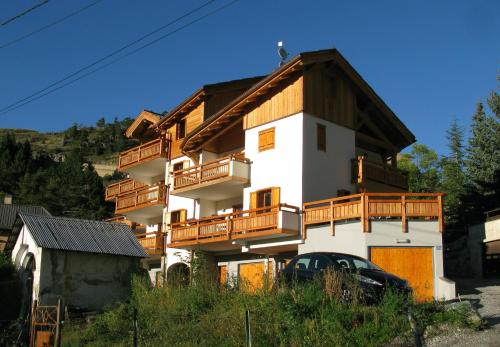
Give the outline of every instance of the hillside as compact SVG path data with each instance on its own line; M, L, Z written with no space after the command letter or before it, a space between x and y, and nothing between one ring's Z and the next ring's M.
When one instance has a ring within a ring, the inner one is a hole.
M34 130L24 129L18 129L0 128L0 139L7 134L13 134L17 142L29 141L34 154L47 153L56 158L61 156L65 156L76 149L82 153L88 160L105 170L109 171L111 166L116 165L118 153L133 146L135 144L123 136L124 131L130 124L132 120L130 118L126 118L120 121L116 120L112 123L106 123L104 119L99 120L95 126L87 126L75 125L61 132L39 132Z

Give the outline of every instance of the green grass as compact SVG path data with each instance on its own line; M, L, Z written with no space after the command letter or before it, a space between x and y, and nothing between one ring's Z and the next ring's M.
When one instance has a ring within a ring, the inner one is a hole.
M315 283L288 288L278 285L271 290L263 290L253 294L216 286L207 281L197 281L195 285L185 286L168 285L161 288L150 288L148 283L136 277L133 284L133 292L130 302L120 304L98 316L95 322L83 329L66 328L63 332L63 346L128 346L132 344L132 320L134 307L138 310L139 332L139 345L147 346L243 346L245 342L245 311L250 310L253 346L382 346L398 337L411 340L411 331L407 316L408 308L413 311L422 332L429 325L446 323L469 326L467 313L459 310L445 311L442 305L431 303L416 305L401 296L389 293L379 305L369 306L358 304L342 304L322 286Z

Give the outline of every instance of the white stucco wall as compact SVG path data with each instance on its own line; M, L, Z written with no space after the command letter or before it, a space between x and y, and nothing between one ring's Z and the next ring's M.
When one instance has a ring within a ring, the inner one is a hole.
M33 273L33 295L32 299L36 299L39 294L40 273L42 258L42 249L37 246L33 238L25 226L23 226L17 239L11 255L12 262L14 263L16 269L19 270L24 266L27 259L27 254L32 253L34 257L35 265Z
M444 278L442 235L438 230L438 221L408 221L408 232L403 234L401 221L370 221L370 233L362 233L361 222L337 223L334 228L335 232L333 236L329 225L312 226L308 228L306 241L297 249L299 254L322 251L329 252L338 252L356 255L368 259L370 247L432 247L435 290L434 297L439 298L452 299L455 295L455 286L453 282Z
M250 203L250 192L271 187L280 187L280 198L281 202L300 207L302 203L302 175L303 113L298 114L247 130L245 132L245 155L251 162L251 181L249 187L244 188L244 209L249 209ZM275 148L259 152L259 131L275 127Z
M348 190L354 194L355 188L351 181L351 161L355 156L355 132L352 130L310 115L305 114L303 118L303 198L304 202L319 200L335 197L337 196L337 190L342 189ZM317 147L317 123L326 126L326 151L320 151Z

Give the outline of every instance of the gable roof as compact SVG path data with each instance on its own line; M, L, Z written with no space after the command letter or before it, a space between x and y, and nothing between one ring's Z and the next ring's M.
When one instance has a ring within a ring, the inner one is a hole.
M60 217L38 215L23 213L19 213L15 224L14 233L19 233L22 226L25 225L29 231L38 247L60 250L73 251L102 254L119 255L135 257L148 257L148 255L136 239L129 226L121 223L116 223Z
M387 118L398 130L404 138L404 142L400 144L403 148L416 141L414 136L411 132L368 84L336 49L327 49L318 51L301 53L279 68L246 91L200 125L187 135L181 145L182 151L187 154L191 154L197 151L204 142L224 127L231 125L244 115L249 107L263 97L271 93L278 84L282 83L291 77L298 71L302 70L304 66L320 62L335 61L339 66L353 81L380 109Z
M9 230L12 229L18 213L26 213L40 215L51 215L44 207L38 206L26 205L4 204L0 204L0 229L5 229Z
M210 84L204 85L172 110L164 117L159 121L157 125L159 128L166 129L170 127L205 100L211 95L221 91L226 91L230 89L247 89L266 76L257 76L253 77Z
M152 128L155 124L159 122L161 118L161 115L155 112L148 110L143 110L136 118L132 124L128 128L125 132L125 135L128 139L136 136L136 134L140 134Z

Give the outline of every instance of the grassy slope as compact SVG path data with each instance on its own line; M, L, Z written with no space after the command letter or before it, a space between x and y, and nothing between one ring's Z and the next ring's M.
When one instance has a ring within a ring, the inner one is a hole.
M31 144L32 150L35 152L43 151L55 154L62 154L70 152L72 148L71 146L63 146L64 132L54 132L44 133L33 130L23 129L16 129L0 128L0 137L8 133L12 133L15 135L17 142L23 142L27 139ZM95 164L106 164L115 165L117 161L117 153L112 154L106 154L99 156L92 156L88 158Z

